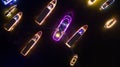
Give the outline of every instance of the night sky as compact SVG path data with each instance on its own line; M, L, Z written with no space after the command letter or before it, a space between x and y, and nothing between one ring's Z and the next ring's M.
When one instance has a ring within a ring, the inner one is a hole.
M118 67L119 64L118 59L119 55L119 51L120 39L120 0L116 0L109 8L103 11L100 11L99 8L101 4L102 3L99 3L95 6L87 6L87 0L58 0L58 2L55 8L55 9L50 16L46 19L45 23L41 26L40 26L34 22L34 20L39 14L42 10L47 4L50 0L20 0L15 4L17 4L18 12L21 11L23 12L23 16L20 24L17 26L13 32L8 32L3 28L5 23L9 20L6 20L3 14L3 10L9 6L4 6L0 0L0 67L70 67L69 63L71 58L74 54L78 54L79 57L77 62L75 66L73 67ZM58 25L60 20L65 14L65 13L73 10L74 14L73 20L62 39L58 42L55 42L52 38L53 33ZM29 55L25 57L24 56L20 54L21 49L22 49L32 36L40 30L44 33L43 34L40 40ZM65 43L75 31L79 28L86 24L88 25L88 29L84 35L82 37L75 45L74 49L69 49L65 44ZM105 22L111 18L111 17L115 17L117 20L117 22L112 28L104 30L104 26Z

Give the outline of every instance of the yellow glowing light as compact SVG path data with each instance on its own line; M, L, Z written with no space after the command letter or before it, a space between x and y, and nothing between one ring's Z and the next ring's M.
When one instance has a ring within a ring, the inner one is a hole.
M15 7L12 11L11 9L11 13L10 11L6 16L7 17L11 17L12 15L11 14L15 12Z
M15 27L19 24L23 14L23 12L18 12L13 18L11 18L15 20L14 24L10 26L11 27L7 29L5 26L4 29L8 31L13 31ZM18 16L18 20L17 18L16 21L14 17L17 16Z
M106 28L110 28L115 25L115 23L118 21L114 18L113 18L109 20L105 23L104 27Z
M56 33L56 37L59 38L60 37L60 33Z
M78 55L76 53L71 60L70 62L70 66L74 66L78 59Z
M4 13L7 18L8 16L8 18L12 16L12 14L16 12L17 8L16 9L17 5L14 5L10 7L11 8L6 9Z
M96 1L97 0L88 0L88 5L93 5Z

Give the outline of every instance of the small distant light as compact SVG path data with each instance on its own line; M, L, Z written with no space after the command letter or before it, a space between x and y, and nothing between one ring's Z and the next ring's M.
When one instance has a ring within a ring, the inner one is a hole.
M105 23L104 28L107 28L108 29L114 26L117 21L115 18L113 18L109 20Z
M83 35L84 31L82 28L79 32L80 35Z
M76 63L78 59L78 55L76 53L72 58L70 62L70 66L74 66Z

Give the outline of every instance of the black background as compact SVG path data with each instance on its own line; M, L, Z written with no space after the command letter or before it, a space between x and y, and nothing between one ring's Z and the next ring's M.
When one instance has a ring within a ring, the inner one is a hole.
M50 0L19 0L17 3L19 11L23 11L23 16L21 22L16 28L13 32L8 32L4 30L3 25L7 22L4 18L2 11L7 7L0 2L0 51L0 67L69 67L69 63L70 59L74 53L78 54L79 58L77 63L74 67L118 67L119 61L118 63L119 52L118 47L119 49L120 41L120 14L120 4L119 0L116 0L114 4L104 11L99 11L97 7L93 8L88 7L86 3L88 1L84 0L59 0L55 9L48 19L46 21L44 25L40 26L35 23L34 20L36 17L44 7ZM52 35L60 20L64 15L67 11L73 11L74 13L74 19L70 26L63 37L60 42L56 42L52 39ZM64 45L66 44L64 44L69 37L80 27L86 24L88 24L88 29L84 36L82 38L76 45L78 45L72 50L71 50ZM20 51L28 40L37 32L40 30L44 31L43 32L43 35L39 42L29 55L25 57L20 54ZM110 29L107 30L103 29L105 22L113 16L115 16L116 17L118 22L117 22L115 26Z

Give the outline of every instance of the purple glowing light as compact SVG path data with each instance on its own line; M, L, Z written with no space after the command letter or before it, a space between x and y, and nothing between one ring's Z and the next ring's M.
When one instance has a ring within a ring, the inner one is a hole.
M53 35L53 40L58 41L60 40L65 33L69 26L72 21L72 14L70 13L66 15L65 15L60 22L60 23L56 29Z

